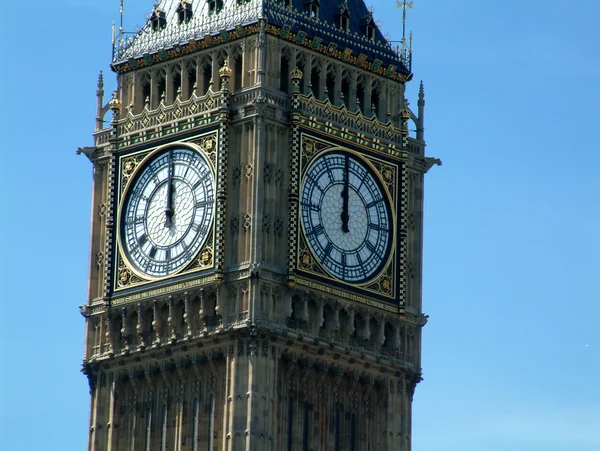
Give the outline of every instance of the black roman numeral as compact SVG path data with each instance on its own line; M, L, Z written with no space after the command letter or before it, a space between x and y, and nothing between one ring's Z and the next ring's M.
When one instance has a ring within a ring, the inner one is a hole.
M381 224L370 223L369 226L369 228L375 231L379 231L386 232L388 231L387 227L380 225Z
M206 173L194 184L192 188L194 190L208 179L210 175L210 173Z
M376 248L371 242L367 240L366 242L366 246L373 254L376 250Z
M211 198L200 201L199 200L196 204L196 208L203 208L213 203L213 199Z
M383 198L380 198L373 201L366 205L367 209L372 207L382 202L383 200Z
M153 246L150 251L149 254L150 258L154 259L155 256L157 252L157 248Z
M324 228L322 224L319 224L314 227L307 233L310 235L319 235L323 233L324 232Z
M138 239L138 243L141 248L145 243L146 243L148 238L146 234L144 232Z

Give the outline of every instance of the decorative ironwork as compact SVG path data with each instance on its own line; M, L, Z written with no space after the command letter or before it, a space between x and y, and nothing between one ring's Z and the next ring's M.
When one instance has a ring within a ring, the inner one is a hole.
M255 22L262 16L263 6L263 0L254 0L250 3L235 4L225 7L217 13L209 14L208 9L195 13L190 21L179 24L171 18L165 29L153 31L150 20L131 38L123 39L116 43L114 51L114 62L122 61L172 47L176 44L186 44L190 41L227 30L235 30L237 25ZM221 38L228 37L220 34Z

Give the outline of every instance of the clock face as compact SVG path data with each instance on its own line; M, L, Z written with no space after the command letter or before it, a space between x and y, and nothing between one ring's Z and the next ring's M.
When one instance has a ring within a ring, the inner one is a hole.
M120 235L122 247L127 260L138 273L151 278L158 278L173 274L184 268L195 256L207 238L214 216L215 202L213 173L205 158L199 153L185 146L161 151L145 162L127 188L122 206Z
M359 283L365 282L377 276L387 261L391 250L392 232L391 209L387 195L373 173L362 160L349 153L337 152L326 154L316 159L307 170L302 186L301 197L301 221L304 233L311 250L325 270L335 277L347 282Z

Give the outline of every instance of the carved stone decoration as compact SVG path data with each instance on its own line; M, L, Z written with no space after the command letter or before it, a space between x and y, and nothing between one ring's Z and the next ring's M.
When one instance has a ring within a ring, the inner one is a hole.
M284 177L285 174L283 169L282 168L278 168L276 172L276 181L277 185L281 185L283 183Z
M245 171L245 176L248 181L252 178L253 172L253 165L250 163L249 162L246 166Z
M274 166L273 164L266 162L265 162L264 166L263 175L265 184L272 184Z
M130 157L125 159L122 163L121 178L121 193L124 190L127 183L141 162L147 154L146 155L142 155Z
M248 233L251 227L252 219L250 214L248 213L247 213L244 215L243 222L244 231Z
M231 235L236 236L239 232L240 224L240 220L238 216L232 216L230 219L230 229Z
M237 166L232 169L232 182L234 186L240 185L239 184L241 176L241 167L239 166Z
M263 228L263 233L268 234L269 234L271 227L271 215L265 213L263 216L263 220L262 224Z
M99 268L103 266L104 262L104 254L101 250L100 252L96 253L96 263Z
M283 233L284 225L284 223L283 218L279 218L279 217L275 219L274 226L274 232L276 236L281 237Z

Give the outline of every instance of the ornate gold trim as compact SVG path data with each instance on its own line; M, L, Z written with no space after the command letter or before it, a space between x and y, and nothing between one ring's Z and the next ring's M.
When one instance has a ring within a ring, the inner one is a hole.
M349 153L365 164L383 187L391 212L393 230L391 234L392 242L389 256L380 272L367 281L360 283L353 283L342 280L331 274L316 259L306 241L304 229L300 216L300 207L296 211L298 225L296 231L297 243L295 259L295 267L306 273L329 279L337 283L389 298L391 302L395 302L397 295L397 266L398 255L397 251L398 219L398 198L400 167L379 157L336 144L329 141L301 131L299 141L300 154L299 159L299 173L297 190L299 200L302 196L302 192L306 171L317 158L329 152L340 151Z
M184 147L199 153L208 163L213 176L213 183L216 193L216 156L218 137L218 131L212 130L202 135L190 139L166 144L150 149L143 150L121 157L119 162L118 203L116 230L117 235L116 246L116 257L117 263L115 267L113 287L115 291L140 285L168 279L188 272L206 270L214 267L215 229L215 217L213 217L211 228L204 242L189 264L172 274L162 277L152 277L138 272L128 259L123 246L121 230L124 203L135 179L140 171L158 154L171 147Z

